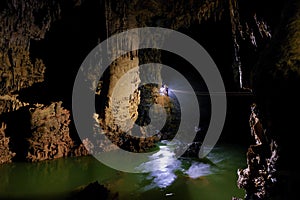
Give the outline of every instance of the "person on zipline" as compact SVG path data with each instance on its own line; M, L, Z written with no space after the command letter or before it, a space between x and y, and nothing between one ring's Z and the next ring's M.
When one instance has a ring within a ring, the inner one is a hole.
M164 94L164 95L168 96L168 86L165 84L164 83L160 89L160 93Z

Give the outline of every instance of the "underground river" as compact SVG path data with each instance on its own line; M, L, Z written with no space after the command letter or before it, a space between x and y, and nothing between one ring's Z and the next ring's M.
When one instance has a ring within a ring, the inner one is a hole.
M118 199L190 199L219 200L230 200L232 196L240 197L244 197L244 191L236 187L237 175L237 169L245 167L245 149L236 145L222 144L217 145L209 154L206 161L189 158L175 159L173 151L173 146L164 141L159 144L159 151L151 156L149 159L137 168L141 173L132 173L119 172L104 165L91 156L62 158L54 160L35 163L15 163L5 164L0 166L0 199L4 198L17 199L39 199L48 197L51 198L65 198L75 189L95 181L106 186L113 193L118 193ZM141 172L148 171L148 173Z

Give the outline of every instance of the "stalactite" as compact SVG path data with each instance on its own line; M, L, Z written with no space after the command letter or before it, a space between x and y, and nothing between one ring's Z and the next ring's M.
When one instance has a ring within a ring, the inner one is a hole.
M56 1L41 1L32 0L28 1L8 1L7 5L9 9L2 10L0 14L0 46L2 47L0 50L0 59L1 63L0 68L0 95L7 94L29 87L35 83L44 81L45 64L39 59L34 59L30 57L29 49L30 45L30 40L39 40L45 37L46 32L49 30L51 24L60 17L60 4Z
M224 4L222 0L206 0L199 6L199 10L196 16L197 16L199 23L209 20L211 18L215 19L214 20L214 21L221 20L222 15L224 10Z
M233 65L232 63L234 77L237 83L238 81L240 88L243 88L243 82L242 69L242 65L240 55L240 46L238 41L238 37L237 35L241 26L239 18L239 11L238 7L237 2L236 0L229 0L229 7L230 17L232 29L233 49L234 49L233 60Z
M229 13L230 17L232 34L233 46L233 58L232 65L234 77L235 82L239 84L240 88L243 89L251 90L249 74L253 67L254 66L249 66L248 67L249 63L255 64L246 59L255 59L253 58L245 58L245 52L243 52L242 47L243 45L243 49L249 49L246 51L252 51L253 53L258 55L257 49L262 49L266 43L272 38L270 28L267 24L263 19L258 17L256 13L249 15L244 14L245 11L240 9L238 0L229 0Z

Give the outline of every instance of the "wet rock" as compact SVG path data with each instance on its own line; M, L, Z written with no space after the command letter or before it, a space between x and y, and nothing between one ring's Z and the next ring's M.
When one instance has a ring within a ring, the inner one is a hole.
M6 124L2 123L0 129L0 164L8 163L12 162L12 159L15 155L16 154L12 152L9 147L10 138L5 136L5 134Z
M108 128L108 129L101 130L97 131L94 133L94 137L91 139L84 139L84 145L88 150L89 148L89 153L103 152L107 152L115 150L120 148L131 152L146 152L150 150L155 147L155 143L159 141L160 136L155 134L155 135L147 137L140 137L134 136L129 133L122 132L122 131L118 129L114 130ZM98 123L101 124L100 120L98 118L98 122L96 122L96 126L98 126Z
M109 199L118 199L118 194L116 194L112 195L108 189L104 186L98 183L98 181L95 181L95 182L88 184L88 185L78 189L74 190L68 199L71 200L91 199L104 199L102 200Z
M276 141L267 136L266 131L263 127L259 117L257 109L255 104L253 104L249 122L251 129L251 133L255 140L256 145L252 145L248 148L247 157L247 163L248 167L245 169L239 169L237 173L238 173L238 179L237 184L239 188L243 188L246 192L245 200L266 200L271 198L274 193L275 188L277 183L278 175L277 171L279 155L278 154L278 147Z
M90 153L84 145L82 142L81 144L80 144L75 148L73 150L71 155L74 156L85 156L90 154Z
M183 155L181 156L184 157L189 157L198 158L200 149L202 143L200 142L193 142L187 145L187 149Z

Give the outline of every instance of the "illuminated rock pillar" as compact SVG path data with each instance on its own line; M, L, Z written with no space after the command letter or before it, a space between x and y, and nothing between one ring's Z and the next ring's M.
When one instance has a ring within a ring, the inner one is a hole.
M140 102L140 93L137 89L140 83L139 68L139 59L137 50L126 53L118 58L110 65L108 79L103 83L103 87L107 87L106 91L101 91L106 98L105 107L100 114L101 118L100 122L103 129L108 131L112 134L116 133L127 132L131 130L138 116L138 106ZM130 14L126 6L121 8L120 5L116 4L114 8L109 1L107 2L105 11L106 19L106 25L107 37L127 30L138 26L134 16ZM118 38L112 45L112 54L116 54L126 47L131 47L134 49L138 49L139 44L138 35L129 37L131 38L126 41ZM124 15L121 19L116 12L121 9Z

